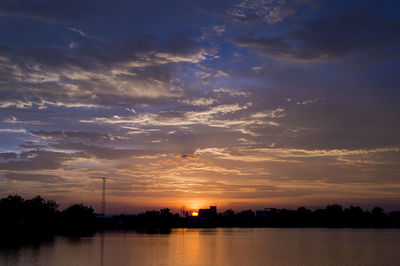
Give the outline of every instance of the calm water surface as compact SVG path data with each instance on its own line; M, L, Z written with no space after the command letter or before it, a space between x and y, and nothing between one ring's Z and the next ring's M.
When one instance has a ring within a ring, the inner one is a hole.
M34 265L43 266L68 265L75 266L108 265L112 266L123 265L291 265L400 265L400 230L350 229L273 229L269 228L245 229L220 229L177 229L168 234L111 233L99 234L92 237L75 238L57 237L52 241L39 244L0 249L0 265Z

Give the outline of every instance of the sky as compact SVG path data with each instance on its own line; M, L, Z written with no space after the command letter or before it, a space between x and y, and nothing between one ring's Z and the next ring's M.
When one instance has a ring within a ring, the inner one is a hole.
M324 206L328 204L357 205L367 208L381 206L388 210L398 210L400 205L400 1L328 0L281 0L183 1L25 0L2 0L0 8L0 197L17 194L29 199L39 194L44 198L56 200L62 208L77 202L90 205L99 213L102 191L102 176L107 178L106 189L107 213L133 212L161 208L198 208L216 204L218 209L253 210L268 207L291 208Z

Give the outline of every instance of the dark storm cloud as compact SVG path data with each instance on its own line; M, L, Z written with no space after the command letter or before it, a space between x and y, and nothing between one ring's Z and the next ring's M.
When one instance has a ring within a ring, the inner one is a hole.
M297 26L295 30L285 35L278 37L239 37L233 40L234 43L240 46L249 48L260 54L264 55L271 58L302 62L319 61L323 62L345 60L349 63L365 63L390 58L393 54L393 49L396 49L400 43L400 21L380 18L371 13L363 12L356 12L342 15L338 15L313 21L303 23Z

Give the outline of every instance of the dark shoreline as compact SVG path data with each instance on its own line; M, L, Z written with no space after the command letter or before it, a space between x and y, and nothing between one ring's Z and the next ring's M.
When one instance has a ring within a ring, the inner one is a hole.
M57 235L68 236L89 236L102 231L129 230L146 233L166 233L175 228L366 228L400 228L400 211L385 212L382 208L376 207L369 211L356 206L345 208L337 204L329 205L324 209L319 209L312 211L304 207L293 210L271 208L255 211L249 210L238 212L231 210L217 213L216 207L200 210L197 217L187 213L183 216L171 213L169 208L148 211L135 215L122 215L107 216L95 214L93 208L79 204L75 204L62 211L58 211L58 206L55 201L45 200L39 196L29 200L25 200L18 195L0 199L0 231L1 239L30 239L51 238Z

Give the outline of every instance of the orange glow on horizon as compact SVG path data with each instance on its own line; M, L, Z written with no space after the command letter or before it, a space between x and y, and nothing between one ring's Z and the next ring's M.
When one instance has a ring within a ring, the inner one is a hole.
M195 210L197 210L201 208L207 208L208 204L209 206L209 200L207 199L198 198L194 199L190 199L186 201L185 205L190 207L190 209Z
M192 212L192 216L198 216L198 212Z

